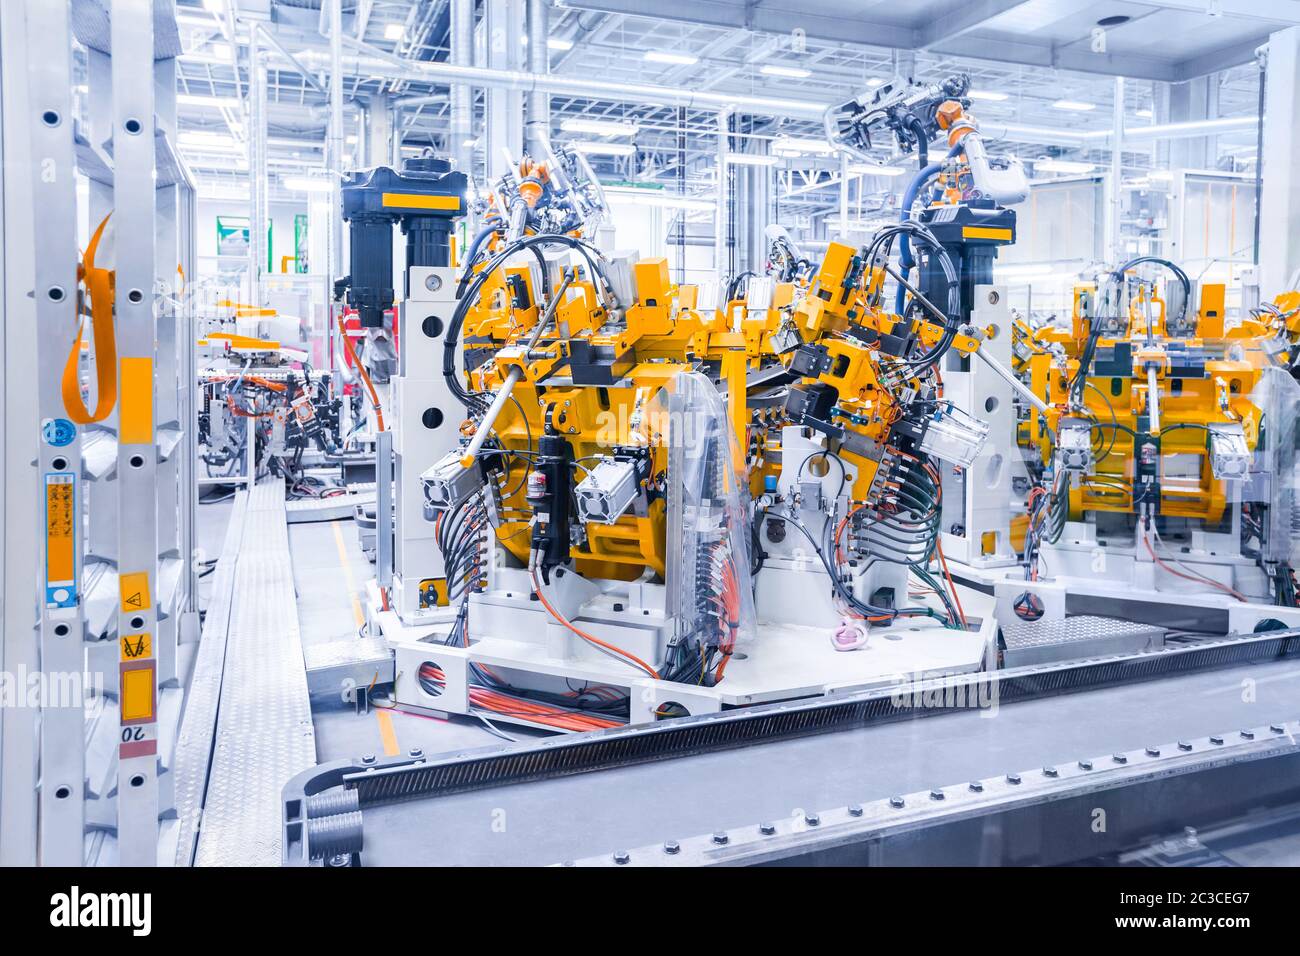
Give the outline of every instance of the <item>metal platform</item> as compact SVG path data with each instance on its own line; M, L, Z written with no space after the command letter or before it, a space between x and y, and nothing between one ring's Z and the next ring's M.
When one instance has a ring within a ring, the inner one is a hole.
M276 865L281 858L278 792L287 780L316 762L315 744L292 577L283 482L273 480L256 486L248 496L233 581L233 595L212 758L201 817L195 861L197 865Z
M1166 629L1158 626L1087 615L1062 619L1031 622L1013 621L1002 626L1002 662L1007 668L1125 653L1138 653L1162 648Z

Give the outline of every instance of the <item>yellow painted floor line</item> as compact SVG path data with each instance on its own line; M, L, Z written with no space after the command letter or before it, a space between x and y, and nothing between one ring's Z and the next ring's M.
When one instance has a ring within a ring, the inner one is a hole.
M387 710L380 708L374 710L380 731L385 756L397 756L400 751L394 726L391 715Z
M331 523L342 569L344 573L351 602L355 623L359 629L364 623L364 617L358 595L358 591L352 571L348 554L342 531L342 522L334 519Z

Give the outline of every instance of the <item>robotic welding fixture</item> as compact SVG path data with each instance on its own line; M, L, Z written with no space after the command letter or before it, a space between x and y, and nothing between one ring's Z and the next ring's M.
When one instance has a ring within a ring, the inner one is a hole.
M1029 499L1024 577L1034 583L1048 566L1057 581L1089 580L1129 583L1131 597L1168 608L1192 596L1227 605L1297 605L1293 539L1297 409L1300 393L1268 315L1226 323L1226 288L1219 284L1196 285L1180 267L1164 259L1143 256L1074 289L1074 311L1066 325L1046 325L1030 333L1022 373L1049 410L1026 409L1019 435L1041 480ZM1014 602L1017 614L1031 619L1044 614L1042 600L1032 588ZM1088 587L1071 583L1072 590L1083 595Z

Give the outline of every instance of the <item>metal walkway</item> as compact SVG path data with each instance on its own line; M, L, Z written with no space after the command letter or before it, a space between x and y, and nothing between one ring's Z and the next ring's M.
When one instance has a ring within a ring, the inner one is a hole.
M205 631L196 688L202 696L190 702L208 709L187 713L184 737L193 731L194 739L184 740L195 760L202 754L202 730L212 722L210 701L215 682L220 687L210 765L203 788L195 778L196 761L178 769L178 782L191 814L196 800L202 799L195 864L206 866L274 866L280 864L280 793L285 781L316 762L315 742L304 667L289 548L283 483L275 481L257 485L246 498L242 492L225 545L238 551L229 587L230 601L224 655L220 655L222 599L216 590ZM180 840L177 862L185 864L189 839ZM219 681L214 675L221 664Z

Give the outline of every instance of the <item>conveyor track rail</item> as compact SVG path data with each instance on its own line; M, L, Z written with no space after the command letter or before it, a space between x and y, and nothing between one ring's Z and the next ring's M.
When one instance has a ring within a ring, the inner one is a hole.
M427 758L421 753L386 760L338 761L313 768L296 777L285 789L286 827L294 827L303 797L340 785L357 790L361 808L395 802L602 770L661 760L970 709L973 701L996 699L999 706L1104 687L1157 680L1191 672L1300 658L1300 628L1164 648L1157 652L950 677L807 700L749 707L720 713L542 740L524 745L500 746ZM283 843L288 853L297 839L292 828Z

